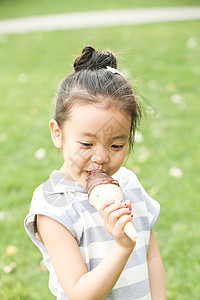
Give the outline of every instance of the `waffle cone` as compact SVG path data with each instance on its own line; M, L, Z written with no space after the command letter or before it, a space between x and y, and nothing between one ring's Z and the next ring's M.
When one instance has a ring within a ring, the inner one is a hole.
M97 210L102 209L105 203L109 200L115 200L115 202L122 202L123 200L123 196L122 191L119 185L110 183L106 183L104 184L100 184L93 187L89 194L89 198L90 204L96 208ZM138 237L132 222L130 221L125 225L124 230L125 234L127 234L131 239L135 241Z

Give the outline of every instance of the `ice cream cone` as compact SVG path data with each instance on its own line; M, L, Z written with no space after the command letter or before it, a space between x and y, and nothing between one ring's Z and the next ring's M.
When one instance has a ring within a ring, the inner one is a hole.
M102 208L105 202L112 199L116 202L123 202L123 194L118 182L114 179L108 175L107 175L105 171L97 169L95 170L90 171L86 179L87 182L88 196L90 203L93 206L98 210ZM135 241L138 237L132 222L131 221L126 224L124 228L124 232L133 240Z

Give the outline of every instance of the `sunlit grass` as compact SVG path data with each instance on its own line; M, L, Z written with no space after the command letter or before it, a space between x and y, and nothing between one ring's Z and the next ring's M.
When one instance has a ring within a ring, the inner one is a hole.
M200 58L199 22L182 22L177 23L94 29L89 29L5 36L1 37L0 58L1 97L0 140L1 149L0 154L1 167L0 182L0 228L1 236L0 251L1 255L0 266L0 299L54 299L48 289L48 272L39 272L37 268L42 258L40 253L32 243L26 234L23 225L23 219L27 213L34 188L47 178L52 170L60 168L63 159L51 142L48 123L53 114L56 93L58 81L72 70L73 55L78 55L85 44L91 44L98 49L110 49L117 53L120 71L124 72L133 81L140 93L150 101L153 109L149 110L149 104L144 100L142 101L146 115L141 125L142 143L135 143L135 150L126 164L130 169L134 169L149 194L161 203L161 213L154 230L159 245L165 268L168 300L200 299L199 274L200 262L199 255L200 251L199 240L200 231L199 226L200 192L199 194L200 148L199 113L200 109L199 94L200 90L199 81L200 72L199 68ZM169 171L173 166L182 170L182 176L178 178L170 175ZM5 249L10 245L14 245L18 249L14 256L8 256ZM35 156L35 152L40 148L46 149L46 155L39 161ZM3 269L13 261L17 264L11 273L6 274Z
M71 12L78 11L106 10L113 9L137 8L148 7L183 6L199 6L199 0L142 0L138 1L126 0L121 1L119 0L112 0L108 1L106 0L96 1L86 0L82 1L78 0L74 1L70 0L67 1L63 0L56 0L58 1L50 0L36 0L32 1L24 0L17 0L13 5L13 0L8 0L4 1L0 1L0 19L21 17L50 14Z

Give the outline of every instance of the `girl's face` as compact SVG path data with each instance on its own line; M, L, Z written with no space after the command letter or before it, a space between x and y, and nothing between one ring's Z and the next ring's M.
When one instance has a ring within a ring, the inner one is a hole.
M63 149L64 163L60 171L64 174L66 179L77 182L86 188L86 183L87 171L95 169L104 169L111 177L121 166L125 156L128 144L131 123L131 119L124 114L119 108L102 109L89 104L90 105L76 106L72 109L71 118L65 122L63 129L60 135L58 133L58 127L55 120L50 120L50 126L54 143L58 148L59 146ZM57 130L57 143L55 140L55 132ZM58 142L60 138L60 145Z

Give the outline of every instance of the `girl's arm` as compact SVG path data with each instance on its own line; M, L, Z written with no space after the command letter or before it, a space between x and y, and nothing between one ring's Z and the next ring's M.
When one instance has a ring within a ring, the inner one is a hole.
M41 238L46 247L50 257L59 281L65 293L70 300L82 299L83 300L93 300L104 299L109 292L110 292L117 281L135 245L135 243L124 234L123 229L126 223L131 220L130 213L120 204L114 204L109 206L99 212L104 220L104 224L108 231L112 234L116 241L114 245L102 261L96 268L89 272L87 270L82 256L76 241L72 234L62 225L56 221L48 217L40 215L37 218L37 227Z
M158 246L152 230L151 231L150 235L150 239L147 257L148 267L149 273L150 289L152 300L166 300L166 292L165 281L164 270Z

